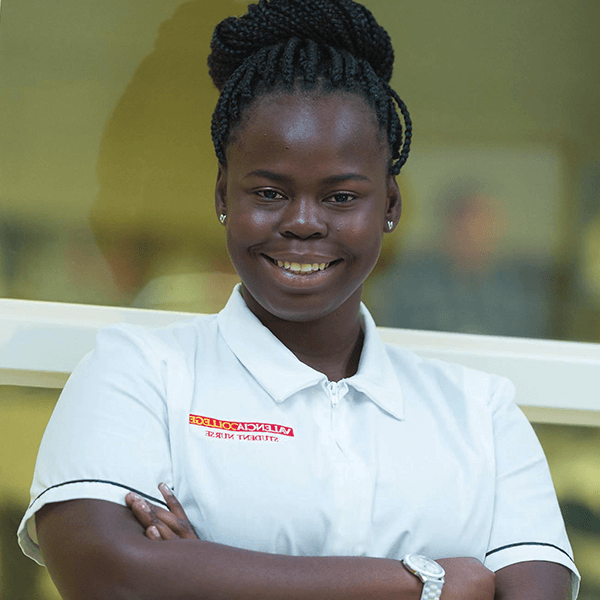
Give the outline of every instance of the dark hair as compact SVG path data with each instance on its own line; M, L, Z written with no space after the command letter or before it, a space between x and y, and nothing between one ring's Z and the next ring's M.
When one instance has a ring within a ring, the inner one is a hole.
M394 54L389 36L366 7L350 0L259 0L258 4L249 5L246 15L226 19L216 26L211 43L212 51L208 59L209 71L215 85L221 93L212 118L212 138L219 163L226 164L225 150L235 128L242 120L244 110L260 96L275 92L316 91L323 93L342 91L359 95L373 108L380 128L386 135L391 157L390 172L396 175L408 158L412 133L412 124L405 104L389 84L392 74ZM405 127L404 133L396 107L396 103L404 119Z

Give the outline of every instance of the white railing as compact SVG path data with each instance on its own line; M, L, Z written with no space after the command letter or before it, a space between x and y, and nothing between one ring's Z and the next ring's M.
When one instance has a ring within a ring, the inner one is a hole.
M409 348L422 356L439 358L506 376L513 380L517 388L517 401L532 421L600 426L600 344L553 341L380 328L383 340ZM93 348L96 332L100 327L117 322L135 323L153 327L162 326L191 316L191 314L137 309L0 299L0 385L7 385L61 388L72 370L84 354Z

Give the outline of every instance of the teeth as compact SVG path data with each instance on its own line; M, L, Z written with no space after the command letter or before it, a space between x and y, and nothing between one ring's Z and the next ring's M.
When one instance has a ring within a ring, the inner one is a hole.
M275 260L276 264L281 268L297 273L311 273L317 271L326 269L330 263L314 263L310 264L306 263L297 263L285 261Z

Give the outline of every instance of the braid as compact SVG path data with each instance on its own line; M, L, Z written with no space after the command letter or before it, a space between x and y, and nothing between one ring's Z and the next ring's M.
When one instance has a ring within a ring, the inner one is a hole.
M347 92L361 96L374 109L379 127L386 135L391 157L390 172L396 176L408 158L412 136L412 123L406 105L389 84L392 74L394 55L389 36L365 7L351 0L261 0L256 4L250 5L246 14L240 18L230 17L215 27L208 64L210 75L221 94L213 115L211 130L217 158L222 164L226 164L225 149L244 116L244 111L261 96L271 93L319 90L323 93ZM404 122L404 131L398 112L398 108Z
M389 92L395 101L399 108L403 117L405 124L404 142L400 152L398 161L392 168L395 173L393 174L398 174L402 166L404 165L408 158L412 137L412 122L407 107L400 97L392 88L388 86ZM402 143L401 137L402 133L401 128L399 132L400 138L398 146Z

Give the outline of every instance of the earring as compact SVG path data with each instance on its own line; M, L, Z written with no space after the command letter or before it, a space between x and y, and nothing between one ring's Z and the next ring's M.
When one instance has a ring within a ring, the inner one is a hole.
M392 230L394 226L394 222L390 220L388 220L387 223L388 230L390 231Z
M222 225L225 225L226 220L227 216L226 214L220 214L219 216L219 220Z

